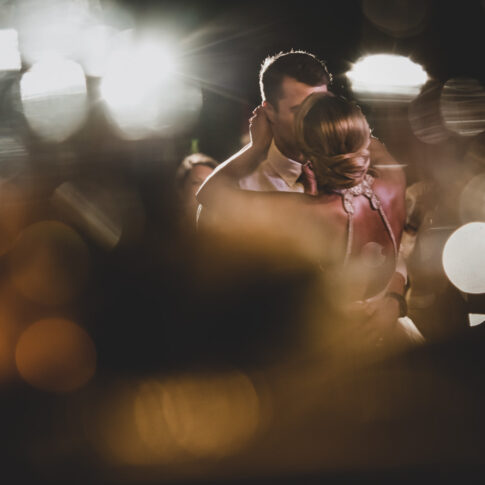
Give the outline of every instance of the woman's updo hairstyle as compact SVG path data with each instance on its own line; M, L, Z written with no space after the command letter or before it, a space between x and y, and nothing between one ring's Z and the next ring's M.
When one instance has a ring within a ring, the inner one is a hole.
M354 186L361 182L369 168L370 160L368 147L370 142L370 129L366 119L358 106L341 97L337 97L329 93L314 93L307 97L300 106L295 118L295 131L297 146L306 159L311 161L319 189L325 191L347 188Z

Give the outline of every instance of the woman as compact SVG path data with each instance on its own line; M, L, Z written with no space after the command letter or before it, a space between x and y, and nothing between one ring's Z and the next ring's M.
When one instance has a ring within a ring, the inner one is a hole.
M218 208L217 199L221 195L226 199L229 194L250 214L258 213L263 206L271 206L271 218L278 218L282 213L296 223L290 224L301 239L308 239L309 231L313 240L324 241L318 261L324 271L346 267L348 278L346 287L348 307L364 316L373 314L379 306L378 302L387 297L396 298L396 289L391 286L391 278L395 271L398 250L405 220L404 178L398 171L386 169L378 173L370 167L369 148L371 135L369 126L359 107L341 98L323 93L315 93L306 98L299 108L295 118L294 131L298 147L314 174L314 180L307 181L307 185L316 185L316 195L294 193L241 191L237 187L237 180L252 172L263 159L271 141L271 128L262 108L257 108L250 124L251 141L248 147L218 167L202 186L197 196L203 206Z

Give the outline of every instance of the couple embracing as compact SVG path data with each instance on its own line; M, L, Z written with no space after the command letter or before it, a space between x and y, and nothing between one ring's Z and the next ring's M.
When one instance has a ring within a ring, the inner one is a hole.
M398 253L406 215L405 200L405 175L381 142L372 136L367 120L357 105L328 91L331 77L324 63L311 54L303 51L292 51L267 58L259 75L263 104L256 108L250 121L250 143L216 169L200 188L197 197L205 211L218 211L227 200L240 205L249 216L266 211L272 220L281 220L303 239L322 240L326 244L316 244L315 261L324 271L337 263L340 268L347 268L352 280L360 283L352 286L352 297L347 306L364 318L367 326L376 329L376 343L393 329L415 341L422 337L406 316L406 301L404 295L406 283L406 267Z

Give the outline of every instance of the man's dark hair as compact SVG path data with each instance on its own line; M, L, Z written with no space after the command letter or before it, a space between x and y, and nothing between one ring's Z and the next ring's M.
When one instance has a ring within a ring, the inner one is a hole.
M281 97L281 86L284 77L290 77L310 86L320 86L329 84L331 81L331 76L324 62L316 58L313 54L299 50L300 51L281 52L273 56L267 57L262 64L259 76L259 81L261 94L263 101L268 101L276 109L278 109L278 101Z

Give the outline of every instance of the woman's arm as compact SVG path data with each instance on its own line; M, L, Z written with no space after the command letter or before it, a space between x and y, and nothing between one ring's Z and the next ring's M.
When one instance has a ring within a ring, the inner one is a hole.
M201 186L196 196L199 202L205 206L209 206L215 194L224 189L238 189L238 180L243 177L254 171L257 167L265 158L272 139L272 133L270 125L263 108L260 106L254 110L254 114L250 120L250 143L243 148L237 153L217 167Z

